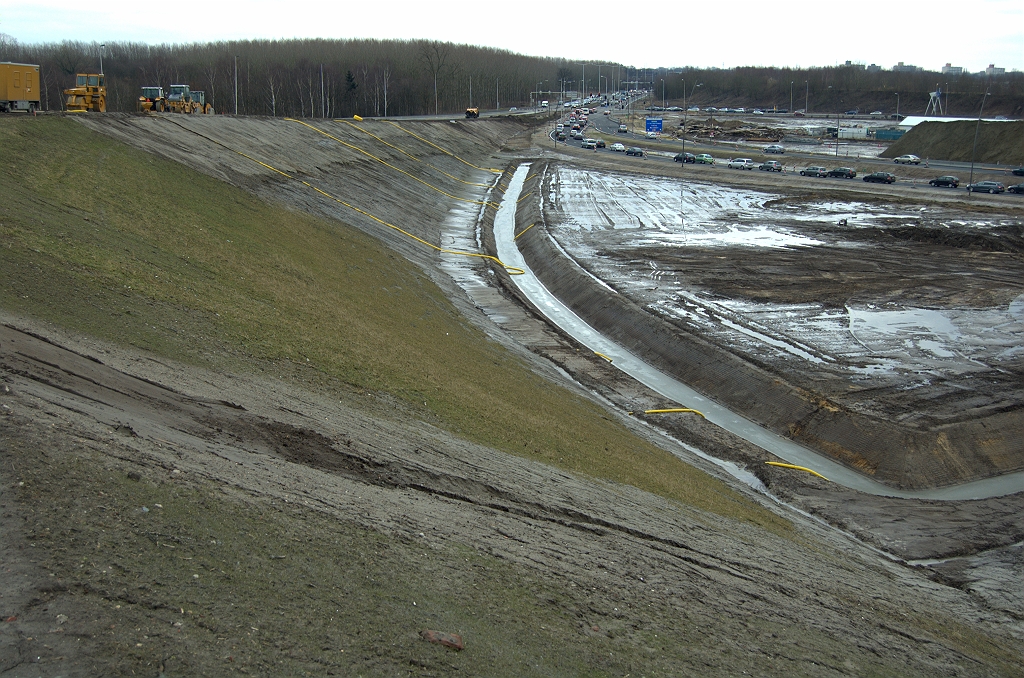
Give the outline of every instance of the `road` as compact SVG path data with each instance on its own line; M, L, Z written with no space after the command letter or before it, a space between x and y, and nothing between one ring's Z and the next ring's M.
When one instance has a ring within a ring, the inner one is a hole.
M847 166L854 164L860 169L892 172L912 168L925 169L921 166L897 165L892 160L860 157L855 160L841 157L834 159L826 155L802 152L789 147L784 155L768 155L761 153L762 144L746 146L725 146L686 139L686 142L647 139L642 131L619 132L618 128L623 118L619 115L626 112L618 107L592 109L594 113L589 116L584 136L601 136L606 138L609 148L597 149L596 153L618 153L609 149L616 140L626 146L638 146L648 151L643 158L628 157L628 161L672 162L674 155L684 150L695 154L708 153L716 157L720 164L731 157L752 157L757 164L763 159L776 159L787 165L799 167L808 165ZM971 170L971 163L936 160L929 160L926 165L931 175L953 174L961 178L961 187L966 186ZM1015 177L1009 173L1013 166L987 163L983 165L976 164L974 168L975 181L983 174L1002 173L1005 177L997 178L1007 186L1017 183L1024 183L1024 177ZM1002 198L1009 202L1020 201L1019 195L1003 194ZM583 142L569 138L563 144L580 147ZM555 130L553 126L548 138L555 144ZM932 190L948 192L949 188L935 188Z

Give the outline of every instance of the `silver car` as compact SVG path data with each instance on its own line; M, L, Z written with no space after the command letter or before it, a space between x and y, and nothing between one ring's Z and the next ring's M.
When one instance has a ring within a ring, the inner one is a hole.
M729 161L727 168L753 170L757 166L751 159L745 158L736 158Z
M763 153L770 154L784 154L785 150L783 146L777 144L773 144L767 146L763 148Z
M906 154L898 157L893 160L897 164L911 164L920 165L921 160L918 156L911 154Z

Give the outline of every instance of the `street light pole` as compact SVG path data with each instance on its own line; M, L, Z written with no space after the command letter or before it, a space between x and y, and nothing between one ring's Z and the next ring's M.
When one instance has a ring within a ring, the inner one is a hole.
M793 91L794 81L791 81L791 103L789 109L789 113L792 114L793 110L793 99L794 101Z
M809 86L808 81L805 80L805 105L804 114L807 115L809 114Z
M977 142L980 130L980 125L982 118L985 102L990 93L986 92L983 98L976 127L976 132L972 151L970 175L968 187L968 197L970 198L972 192L971 188L971 184L973 184L973 174Z
M897 98L896 119L898 123L900 119L899 116L899 94L897 91L895 94Z
M104 74L103 67L103 57L105 49L105 44L101 44L100 59L100 70L99 74L102 75Z
M237 55L235 55L234 60L234 113L237 117L238 113L238 105L237 94L238 84L237 69Z
M661 80L662 82L663 88L663 109L666 108L667 103L666 99L665 90L665 81L663 77Z

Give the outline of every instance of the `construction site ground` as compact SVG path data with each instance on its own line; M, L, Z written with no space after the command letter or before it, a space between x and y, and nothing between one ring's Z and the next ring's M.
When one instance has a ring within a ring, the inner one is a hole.
M448 272L445 255L380 222L407 226L425 241L440 244L467 212L483 214L477 239L487 248L487 209L460 200L500 200L500 191L464 183L490 181L477 167L507 169L525 160L547 167L664 177L679 169L549 146L545 131L513 119L402 124L417 137L383 122L366 122L371 138L342 123L318 122L330 137L291 120L102 115L79 120L93 131L241 188L265 201L361 229L419 267L470 323L545 378L601 405L607 417L724 481L782 522L727 519L647 492L475 444L386 393L357 389L296 362L245 362L243 348L208 344L214 369L65 328L8 301L0 331L3 417L0 421L2 568L0 675L510 675L1019 675L1024 669L1024 492L976 501L921 501L861 495L805 474L765 466L766 452L695 417L656 421L628 414L660 398L546 323L493 262L468 263L463 280ZM809 186L804 177L713 169L698 181L778 192L780 204L843 200L944 210L943 225L878 223L859 232L859 262L879 262L860 285L873 294L946 307L1001 305L1021 294L1021 212L1010 202L984 203L953 192L929 194L925 204L911 186L879 192L860 181ZM813 274L782 251L734 251L716 262L696 248L642 254L685 276L687 284L720 296L797 303L813 298L842 305L850 279ZM1005 399L1007 412L1019 411L1019 355L1004 383L971 389L974 398ZM749 488L686 450L685 444L754 472L768 493ZM835 398L841 382L785 364L786 379ZM813 259L814 272L855 270L858 261L845 249ZM872 413L889 422L926 407L880 396ZM445 197L416 177L423 161L446 169ZM461 652L423 641L424 629L461 634ZM958 481L1019 468L1020 458L994 470L965 468ZM32 284L28 268L5 273L8 290ZM946 222L999 222L985 235ZM628 249L618 248L604 260L637 267ZM642 285L627 295L639 308L651 303ZM759 356L750 368L771 374L770 356ZM556 216L556 206L538 201L535 209ZM793 223L806 236L816 227ZM928 475L918 485L942 484Z

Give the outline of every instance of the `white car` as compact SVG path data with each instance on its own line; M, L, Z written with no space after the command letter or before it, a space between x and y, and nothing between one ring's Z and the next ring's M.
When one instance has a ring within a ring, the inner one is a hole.
M597 141L594 139L590 139L588 138L583 140L582 145L582 149L597 149Z
M620 124L618 127L618 132L621 133L627 133L628 131L628 127L624 124Z
M736 158L729 161L728 168L753 170L757 166L751 159L745 158Z
M620 143L613 143L609 148L613 151L621 152L625 152L625 146Z
M692 106L687 109L688 112L700 112L700 108L697 106Z
M657 132L649 131L645 133L645 138L648 139L657 139L659 135L658 134Z
M920 165L921 160L918 156L911 154L906 154L898 157L894 159L894 162L898 164L911 164Z

